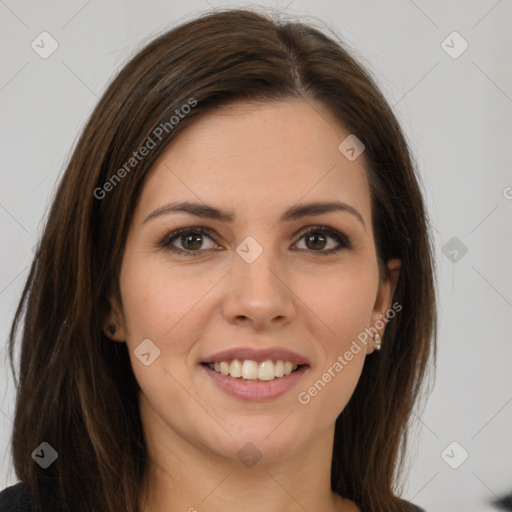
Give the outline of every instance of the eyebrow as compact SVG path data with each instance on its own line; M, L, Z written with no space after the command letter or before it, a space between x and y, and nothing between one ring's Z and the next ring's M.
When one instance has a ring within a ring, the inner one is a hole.
M219 209L214 206L187 201L181 201L168 204L158 208L149 214L143 222L144 223L159 216L173 212L184 212L199 217L217 220L228 223L233 222L235 218L233 214ZM349 213L356 217L366 230L366 226L363 218L357 209L350 205L340 201L331 201L329 202L315 202L296 205L285 211L281 218L281 221L291 221L300 219L308 216L319 215L339 211Z

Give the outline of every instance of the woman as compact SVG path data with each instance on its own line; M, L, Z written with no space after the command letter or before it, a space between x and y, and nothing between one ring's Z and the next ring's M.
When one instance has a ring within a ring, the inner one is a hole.
M250 10L227 10L204 15L158 37L133 57L109 86L87 124L60 183L10 332L11 367L17 332L23 326L12 445L13 466L21 482L2 491L4 503L26 503L26 510L161 512L165 510L368 511L422 510L400 498L397 483L403 472L408 424L435 349L436 312L431 246L425 208L407 144L396 119L371 77L338 42L301 23L280 23Z

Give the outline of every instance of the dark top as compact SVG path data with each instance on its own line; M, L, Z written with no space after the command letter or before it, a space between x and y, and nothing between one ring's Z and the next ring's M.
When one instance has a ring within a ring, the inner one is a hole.
M23 486L22 481L16 484L6 488L0 492L0 512L31 512L36 509L32 507L30 499Z
M0 492L0 512L36 512L36 509L31 504L30 499L24 486L23 482L18 482L18 483L6 488ZM425 512L424 509L410 503L410 512ZM60 512L55 510L45 511L43 512Z

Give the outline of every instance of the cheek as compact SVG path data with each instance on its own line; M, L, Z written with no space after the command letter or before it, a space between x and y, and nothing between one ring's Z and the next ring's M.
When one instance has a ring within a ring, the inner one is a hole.
M317 342L317 363L312 369L311 374L299 391L298 401L314 418L321 418L321 424L330 425L347 405L359 381L366 355L366 344L357 338L369 324L374 303L375 282L371 274L364 276L355 272L351 274L341 274L325 282L321 290L310 291L304 301L314 313L310 317L321 318L315 322L314 336Z
M183 399L178 382L182 382L186 379L188 369L182 362L202 330L198 317L201 299L212 285L208 285L208 279L198 277L189 279L182 276L177 270L157 264L150 265L135 258L126 258L121 273L121 289L127 329L126 341L129 349L132 366L137 380L146 398L153 402L157 402L162 394L162 403L179 403ZM142 354L146 353L151 355L144 361Z
M369 325L374 305L378 283L378 274L372 266L349 265L332 270L326 278L312 280L308 279L303 281L298 295L309 312L309 316L314 322L317 339L322 342L326 352L331 354L344 349L362 331Z
M181 330L185 325L190 326L191 320L191 313L215 282L197 273L185 278L178 269L158 264L149 265L127 258L121 273L121 288L128 332L133 344L138 338L153 337L163 343L165 339L176 338L175 333Z
M309 411L319 411L312 416L322 417L325 424L331 424L348 403L356 387L362 371L366 354L366 344L357 338L370 324L378 283L378 269L369 262L349 265L330 273L329 279L321 279L321 288L304 286L302 293L303 299L313 312L309 317L318 317L321 321L316 323L315 336L318 343L318 363L302 389L298 399Z

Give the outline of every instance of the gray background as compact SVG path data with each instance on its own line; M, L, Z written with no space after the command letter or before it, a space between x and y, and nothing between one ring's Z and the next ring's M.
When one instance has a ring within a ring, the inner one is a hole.
M417 427L411 448L409 477L403 496L429 511L495 511L486 503L512 489L512 387L511 383L512 327L512 182L511 163L512 105L511 34L512 2L508 0L451 1L397 0L385 2L288 0L258 4L284 11L290 15L313 16L326 22L373 72L403 125L417 159L434 228L435 251L439 272L440 325L438 370L434 389L423 411L418 409ZM6 363L5 340L51 197L79 131L111 78L141 46L165 30L211 8L249 3L196 0L190 2L97 0L45 1L0 0L0 106L1 110L0 221L0 329L2 353L0 365L0 489L17 482L8 457L15 387ZM45 60L31 48L32 41L42 46L40 34L45 30L59 43L56 51ZM463 40L451 35L455 30L470 46L461 54Z

